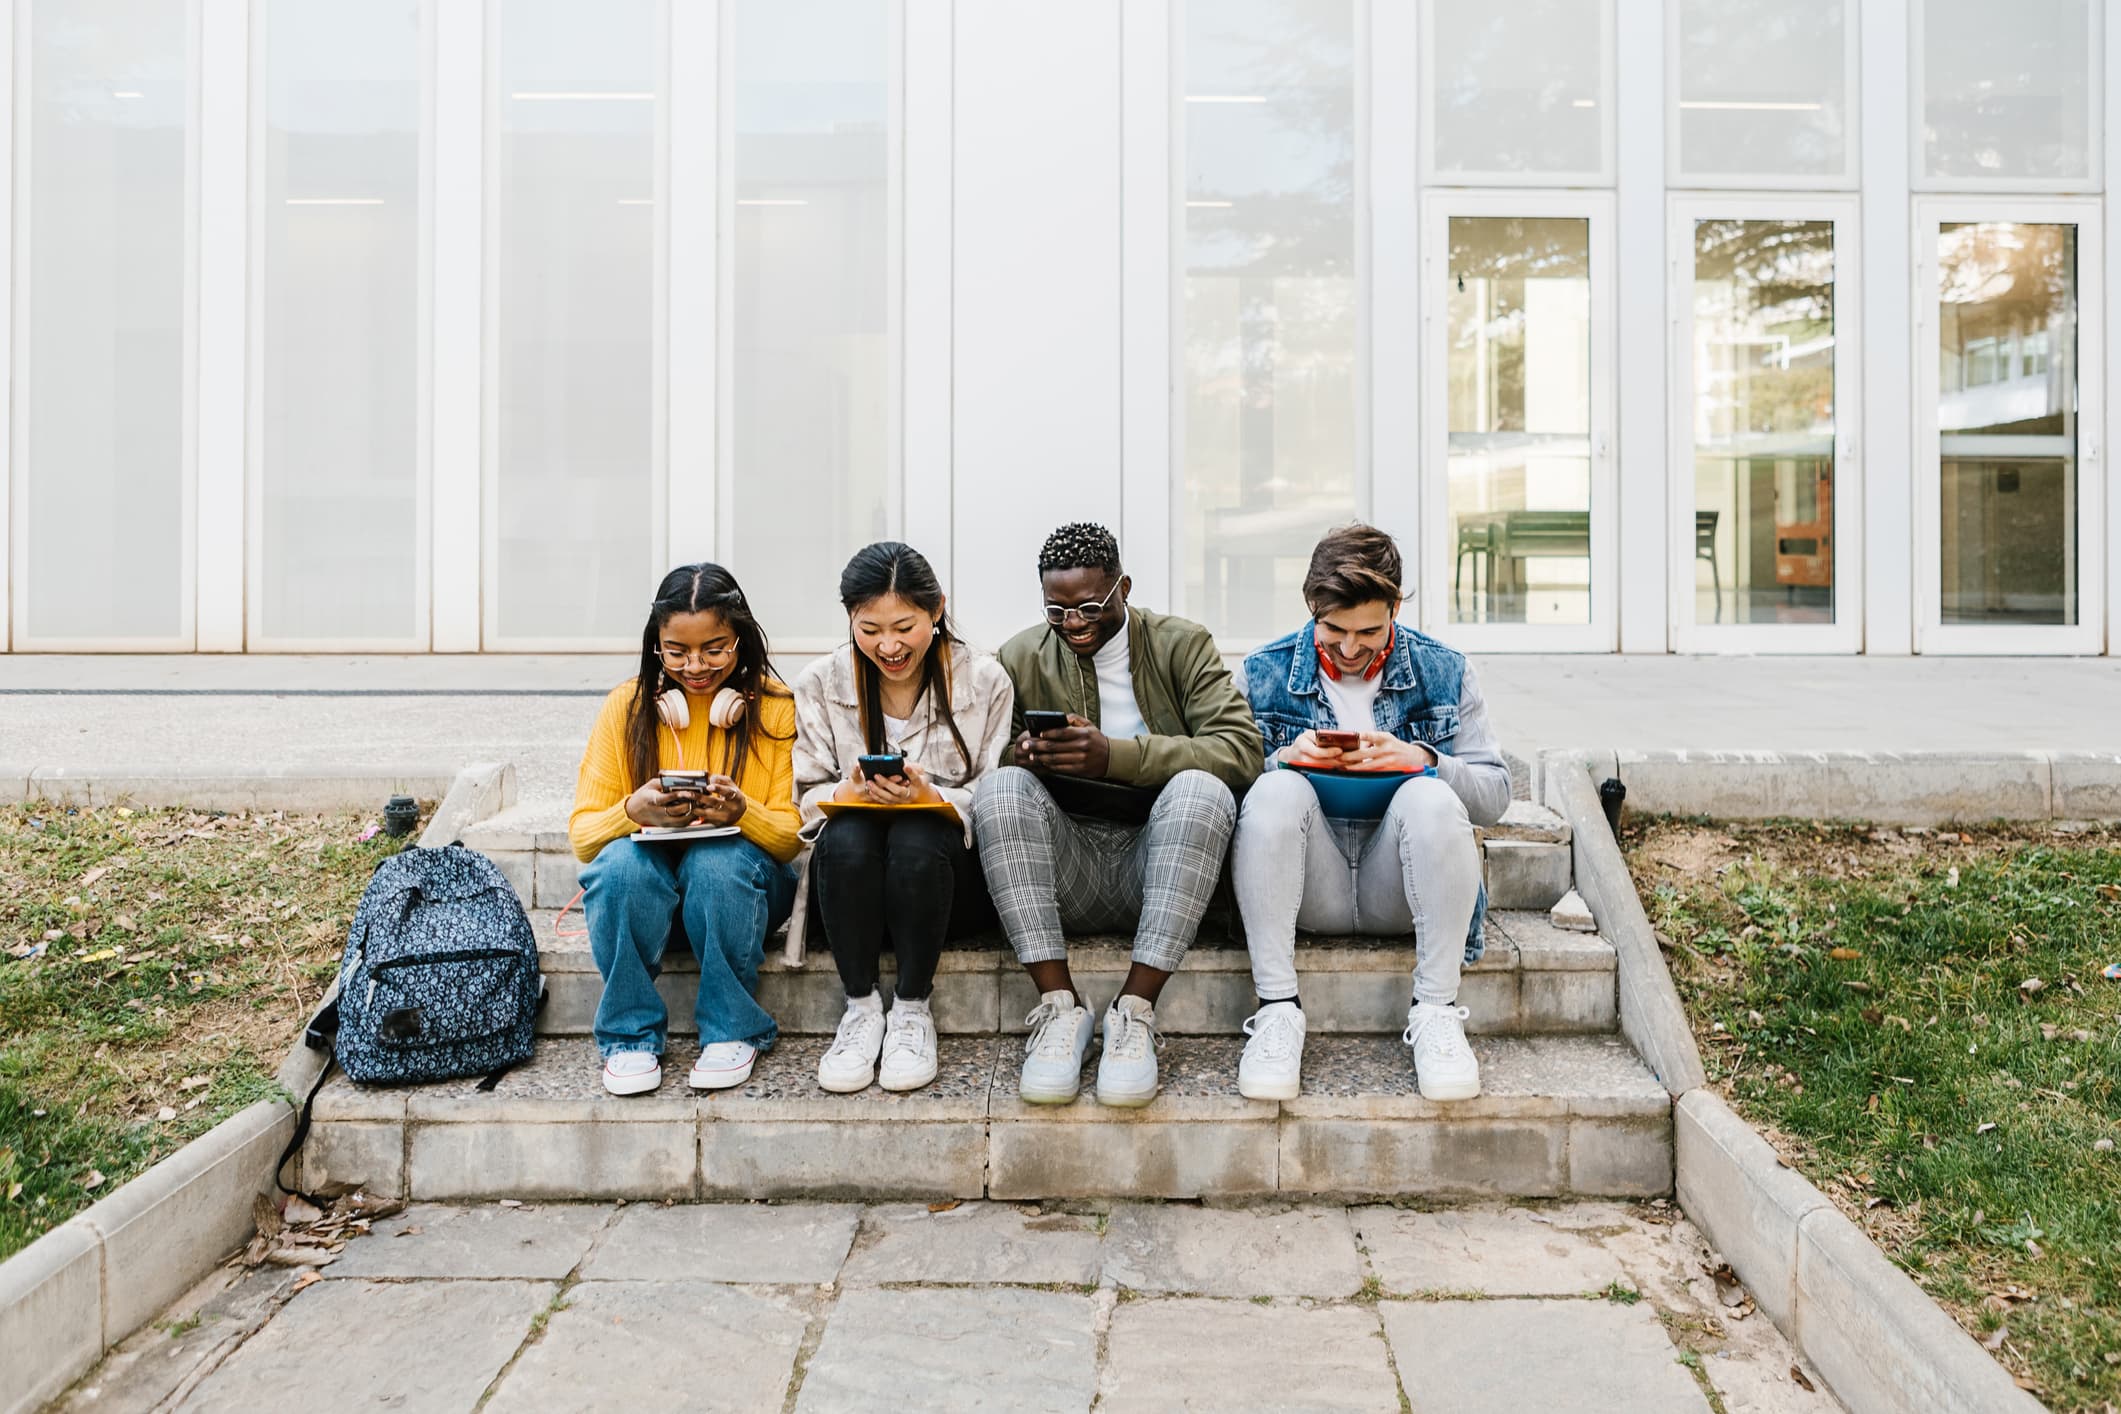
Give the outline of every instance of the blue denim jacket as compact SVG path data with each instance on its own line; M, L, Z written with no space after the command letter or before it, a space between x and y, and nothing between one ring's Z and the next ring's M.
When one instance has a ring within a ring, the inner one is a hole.
M1494 773L1500 773L1502 804L1508 800L1507 767L1486 729L1485 711L1464 654L1401 624L1382 675L1373 711L1378 730L1431 747L1438 757L1438 775L1464 799L1493 794ZM1305 731L1338 726L1330 700L1322 690L1313 625L1309 624L1247 655L1242 672L1243 689L1260 729L1268 760ZM1484 880L1476 901L1464 955L1468 965L1483 956L1487 897ZM1468 725L1478 740L1459 740ZM1486 821L1500 815L1499 805Z

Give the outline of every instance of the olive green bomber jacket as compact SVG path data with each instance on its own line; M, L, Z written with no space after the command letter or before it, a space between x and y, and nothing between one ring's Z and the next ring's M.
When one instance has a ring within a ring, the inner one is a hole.
M1160 787L1185 769L1203 769L1240 794L1258 777L1263 753L1257 724L1207 629L1194 621L1128 606L1129 655L1137 707L1150 734L1135 738L1110 740L1106 781L1141 787ZM1013 765L1013 745L1023 732L1025 710L1071 711L1096 724L1099 720L1098 689L1094 663L1076 653L1048 626L1038 625L1016 634L997 655L1017 689L1010 743L1001 760Z

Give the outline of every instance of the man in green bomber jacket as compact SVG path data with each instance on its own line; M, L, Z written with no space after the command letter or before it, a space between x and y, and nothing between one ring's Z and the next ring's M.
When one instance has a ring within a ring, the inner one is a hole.
M1102 525L1065 525L1046 540L1038 564L1046 623L1014 636L999 655L1015 686L1015 720L1001 768L984 776L974 802L974 827L985 876L1007 935L1041 995L1031 1015L1019 1093L1029 1103L1073 1101L1094 1024L1067 966L1066 931L1135 930L1130 974L1106 1014L1096 1096L1105 1105L1145 1106L1158 1091L1154 1002L1189 947L1220 875L1234 823L1236 794L1256 777L1262 748L1256 723L1205 627L1131 606L1116 539Z

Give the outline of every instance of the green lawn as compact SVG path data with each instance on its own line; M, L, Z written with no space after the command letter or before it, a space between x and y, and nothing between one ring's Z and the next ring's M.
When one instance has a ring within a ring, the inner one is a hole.
M2121 987L2101 973L2121 958L2121 832L2066 833L2039 826L1928 833L1807 824L1747 826L1656 819L1631 823L1622 839L1644 904L1660 934L1714 1085L1999 1359L2056 1410L2100 1411L2121 1403Z
M278 1088L272 1078L310 1008L330 983L352 911L376 863L400 844L385 836L359 841L369 822L355 815L297 818L170 811L80 811L42 805L0 807L0 1260L221 1120Z

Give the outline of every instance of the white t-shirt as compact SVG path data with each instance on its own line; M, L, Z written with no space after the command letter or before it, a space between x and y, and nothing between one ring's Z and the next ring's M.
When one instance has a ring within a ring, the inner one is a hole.
M1129 653L1129 628L1124 620L1120 631L1094 655L1093 662L1098 684L1099 704L1099 728L1108 738L1129 739L1148 734L1135 698Z
M888 749L901 744L910 734L911 718L898 718L885 714L882 719L886 729L885 736L885 744Z
M1319 677L1321 687L1331 705L1340 730L1369 732L1377 730L1374 707L1382 682L1382 674L1372 678L1348 677L1336 680L1321 667Z

